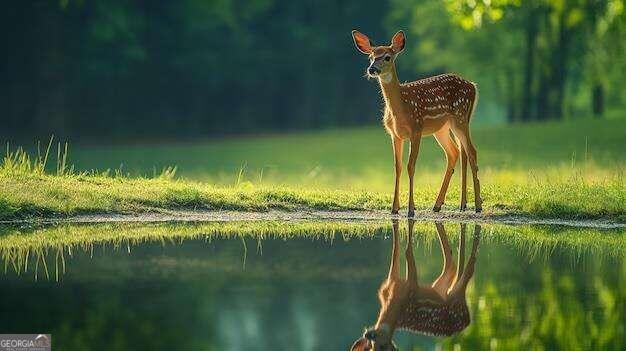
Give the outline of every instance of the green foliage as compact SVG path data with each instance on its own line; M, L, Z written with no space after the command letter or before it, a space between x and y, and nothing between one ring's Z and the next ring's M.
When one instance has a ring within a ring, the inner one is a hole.
M457 71L464 73L481 87L481 103L477 106L490 114L505 117L511 121L558 118L588 114L603 115L607 105L624 106L623 84L626 61L623 57L624 13L622 0L586 2L571 0L560 1L542 0L525 1L513 0L476 1L455 0L433 1L395 1L390 14L390 26L402 26L407 22L415 45L409 45L413 70L430 72Z
M403 81L447 71L456 71L479 83L482 98L478 106L481 123L582 116L626 107L624 44L625 16L622 0L583 1L513 0L341 1L324 0L308 3L279 0L246 1L226 0L215 1L183 0L174 2L82 1L15 1L0 14L7 33L1 72L0 103L4 120L0 133L4 138L28 140L53 133L81 141L155 137L184 138L211 135L259 133L265 131L303 129L324 126L371 124L379 118L381 101L376 83L361 79L367 62L354 50L349 33L357 27L381 44L387 43L395 29L406 29L408 34L407 50L398 60ZM22 23L31 23L28 29L14 32Z
M105 136L118 138L160 136L179 137L243 133L371 122L378 118L379 97L375 89L362 79L365 61L355 53L349 33L357 25L381 33L381 11L386 11L386 6L378 4L376 12L354 1L339 4L329 0L304 3L280 0L243 1L231 0L210 1L186 0L171 2L133 2L112 0L108 1L40 2L16 2L0 14L0 22L6 23L7 30L30 22L30 30L11 33L2 49L8 58L0 71L0 77L5 83L0 89L0 100L3 106L4 124L0 134L7 137L57 134L83 140Z

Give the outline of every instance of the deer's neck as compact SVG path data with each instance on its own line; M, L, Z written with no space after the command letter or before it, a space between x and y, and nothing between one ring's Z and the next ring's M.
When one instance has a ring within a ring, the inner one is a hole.
M392 331L395 330L399 316L400 311L394 310L392 307L387 309L382 309L380 312L377 320L375 326L376 329L383 328L388 328Z
M375 326L376 329L383 327L389 328L392 333L395 330L397 323L403 308L405 304L399 303L393 305L385 306L382 308L377 319Z
M381 307L375 326L377 328L385 326L390 328L392 333L394 331L401 313L402 313L404 309L412 290L407 284L389 279L386 284L388 284L388 295L384 298L380 297Z
M394 118L397 118L404 115L404 103L401 96L400 85L397 75L396 69L394 66L391 71L387 73L383 74L378 77L386 107L390 110Z

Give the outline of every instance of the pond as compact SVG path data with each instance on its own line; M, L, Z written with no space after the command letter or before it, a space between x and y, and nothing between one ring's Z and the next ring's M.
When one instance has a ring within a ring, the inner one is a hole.
M381 222L314 222L71 224L37 227L5 227L0 230L0 250L5 268L0 280L0 331L52 334L53 350L347 350L366 328L375 324L380 312L378 292L396 256L399 281L404 281L406 268L414 269L419 289L412 292L413 316L397 313L398 324L414 331L397 331L394 338L399 350L512 350L517 349L576 350L626 350L626 275L624 230L600 230L554 227L488 225L397 221ZM456 294L452 300L431 301L430 293L449 290ZM392 311L398 301L383 300ZM410 311L405 303L400 311Z

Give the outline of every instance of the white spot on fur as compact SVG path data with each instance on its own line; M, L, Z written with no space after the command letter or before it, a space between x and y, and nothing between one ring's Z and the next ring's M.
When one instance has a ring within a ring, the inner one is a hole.
M443 114L433 115L426 115L422 118L427 119L438 119L443 117L447 114L445 113L441 113Z

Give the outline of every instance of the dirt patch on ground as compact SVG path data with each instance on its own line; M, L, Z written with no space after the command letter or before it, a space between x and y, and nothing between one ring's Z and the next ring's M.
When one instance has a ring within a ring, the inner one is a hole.
M406 215L392 215L384 211L324 211L312 210L290 211L245 212L237 211L207 211L177 210L175 211L146 213L120 214L98 214L82 215L64 218L55 218L37 221L47 223L59 223L64 222L81 223L122 222L190 222L272 220L334 220L355 221L382 220L395 218L405 219ZM472 212L445 212L435 213L431 211L417 211L414 220L431 221L519 224L552 225L605 229L615 229L626 228L626 224L612 222L604 220L573 220L551 219L540 219L511 215L503 215L484 213L477 214ZM7 223L24 223L24 221L6 222Z

